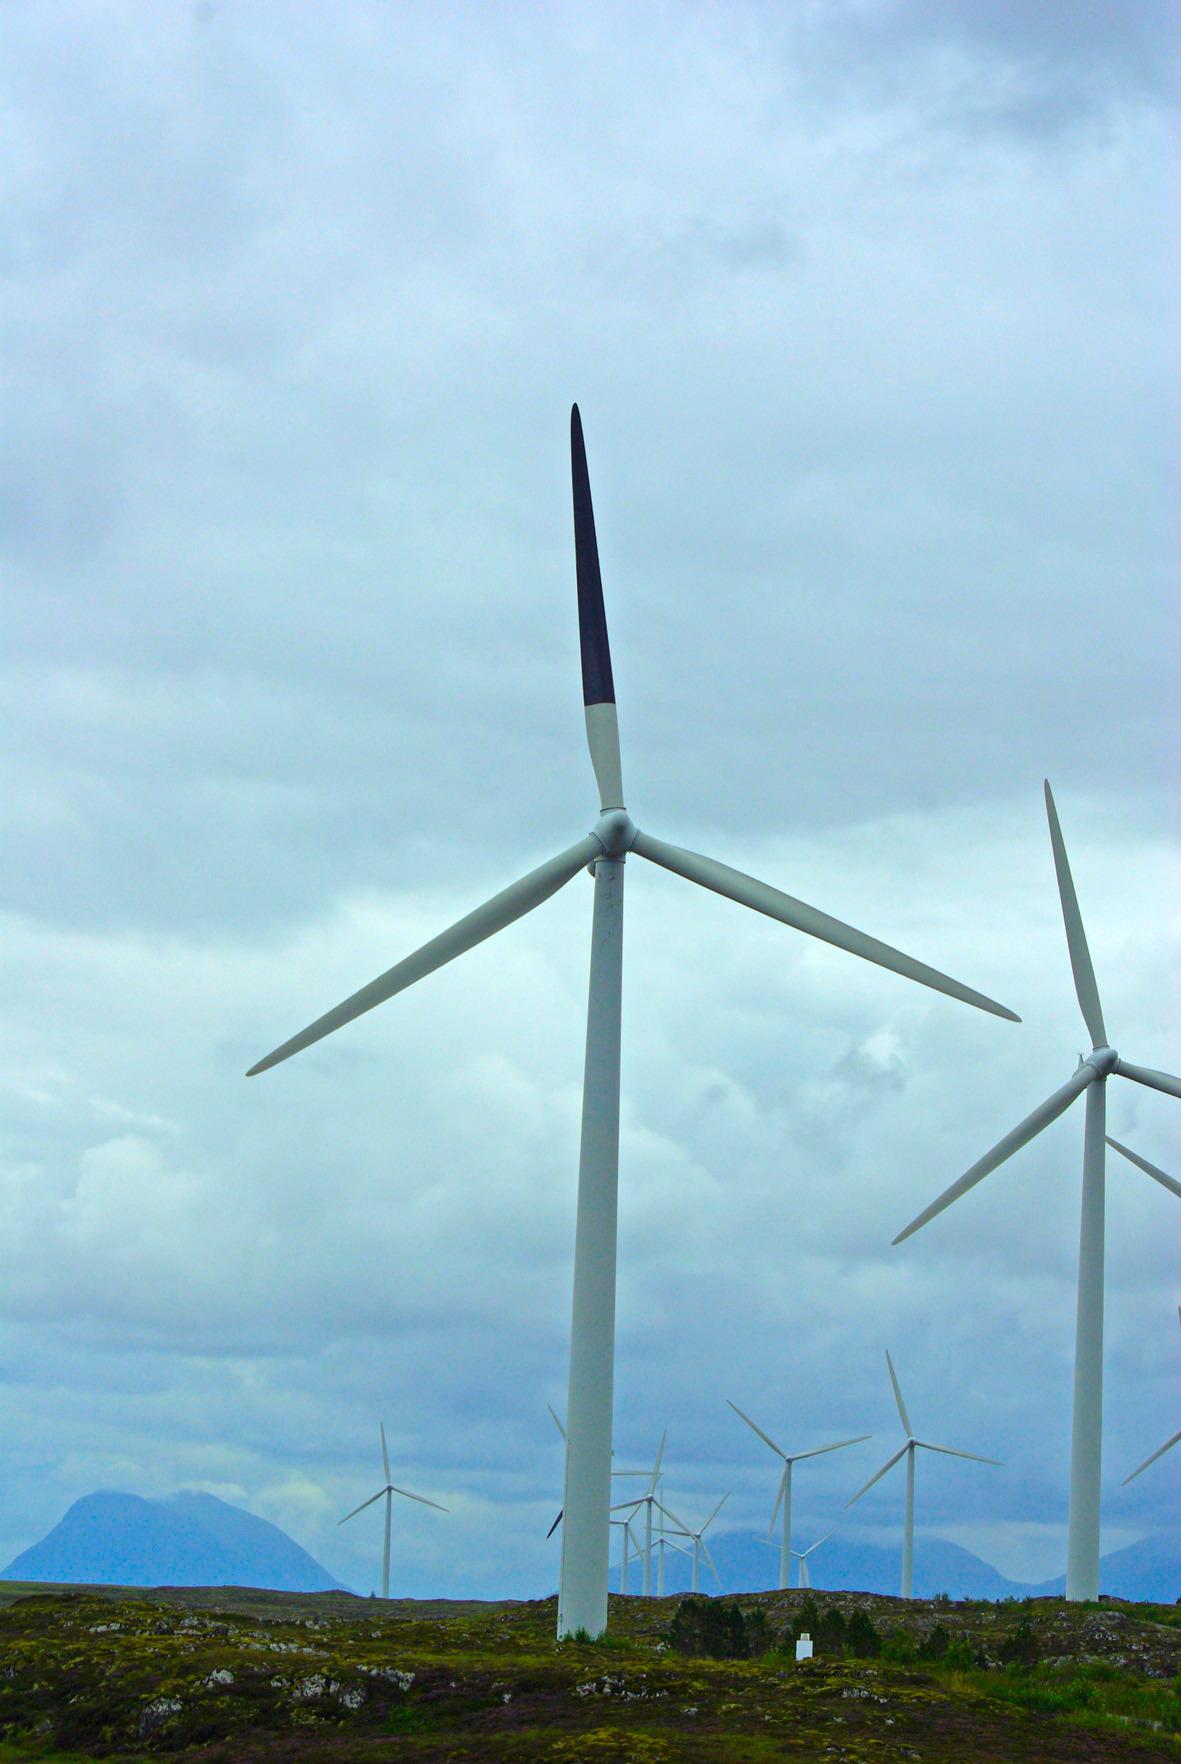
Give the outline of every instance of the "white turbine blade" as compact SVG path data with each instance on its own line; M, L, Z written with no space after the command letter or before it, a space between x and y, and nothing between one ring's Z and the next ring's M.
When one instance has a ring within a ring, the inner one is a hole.
M728 1404L761 1439L786 1462L788 1455L743 1411L734 1403L730 1399L726 1399Z
M391 1485L392 1492L426 1505L442 1512L450 1512L448 1509L433 1501L398 1487Z
M651 1475L651 1480L649 1488L649 1495L655 1489L659 1476L667 1435L667 1427L662 1434L657 1456Z
M941 992L1009 1020L1020 1021L1016 1014L997 1002L921 962L756 879L702 855L669 844L641 831L637 834L631 849L662 867L792 927Z
M1181 1079L1162 1071L1141 1067L1119 1058L1114 1069L1121 1075L1175 1097L1181 1098Z
M995 1466L1003 1467L1003 1462L954 1448L950 1448L925 1441L916 1440L915 1444L922 1448Z
M807 1557L815 1550L835 1534L831 1531L809 1546L802 1554L802 1557Z
M909 1442L899 1449L882 1467L850 1500L845 1503L846 1508L854 1504L902 1458L909 1448Z
M729 1497L729 1490L721 1498L702 1525L698 1535L703 1535Z
M384 1422L379 1423L380 1428L384 1470L387 1485L391 1484L391 1475L386 1438L384 1431Z
M998 1142L960 1178L903 1229L892 1242L897 1245L913 1234L978 1183L1054 1121L1097 1076L1093 1067L1082 1063L1064 1085Z
M588 742L603 812L624 807L615 696L587 462L580 415L576 404L571 411L571 451L577 594L584 701Z
M341 1525L383 1497L389 1491L384 1488L343 1517L337 1524Z
M1131 1150L1120 1142L1108 1136L1106 1142L1124 1155L1127 1159L1176 1195L1181 1198L1181 1183L1169 1176L1158 1167Z
M841 1449L854 1443L860 1443L874 1436L857 1436L853 1439L848 1439L818 1448L792 1455L793 1462L830 1452L837 1449Z
M659 1501L654 1499L654 1504L663 1515L670 1520L678 1528L679 1534L692 1537L694 1534L685 1521L677 1516Z
M559 1512L546 1535L547 1542L554 1533L563 1520L564 1514L564 1508Z
M708 1547L701 1538L701 1549L710 1568L717 1582L720 1586L720 1576Z
M1122 1487L1134 1479L1181 1440L1181 1431L1175 1434L1124 1480Z
M547 1404L547 1408L562 1439L566 1442L567 1436L565 1427L559 1418L551 1405Z
M600 843L590 835L515 882L324 1015L255 1064L246 1075L253 1076L267 1070L348 1023L423 978L523 916L549 898L603 852Z
M913 1429L904 1402L891 1357L888 1350L886 1350L888 1368L901 1421L905 1432L909 1438L913 1438Z
M620 1502L610 1507L609 1512L629 1511L633 1516L644 1504L648 1496L640 1496L633 1500Z
M775 1503L768 1531L768 1538L773 1534L781 1505L785 1492L791 1464L785 1464L785 1468L779 1481Z
M1047 815L1068 946L1078 1000L1094 1048L1106 1045L1107 1039L1095 976L1051 788L1047 779L1044 786Z

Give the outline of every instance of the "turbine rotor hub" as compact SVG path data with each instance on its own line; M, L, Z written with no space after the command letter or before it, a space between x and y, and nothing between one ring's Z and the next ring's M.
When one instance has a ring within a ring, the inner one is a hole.
M591 831L591 836L596 839L602 848L603 856L608 859L620 860L626 857L638 833L638 829L625 809L611 809L602 814Z
M1118 1053L1109 1046L1104 1045L1093 1049L1083 1062L1094 1070L1100 1078L1105 1078L1114 1071L1118 1063Z

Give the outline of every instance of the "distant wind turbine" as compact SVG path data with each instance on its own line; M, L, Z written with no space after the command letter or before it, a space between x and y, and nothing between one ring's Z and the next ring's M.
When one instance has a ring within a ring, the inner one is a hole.
M1181 1431L1178 1431L1168 1440L1145 1460L1140 1466L1124 1479L1123 1487L1137 1477L1146 1469L1166 1453L1181 1440ZM1181 1321L1181 1304L1178 1308L1179 1323ZM1140 1161L1129 1153L1133 1157L1133 1161ZM1109 1141L1112 1145L1117 1142Z
M792 1555L796 1558L799 1564L799 1586L803 1589L812 1587L808 1563L808 1557L834 1534L829 1532L803 1551L792 1551Z
M1053 796L1047 780L1044 789L1054 862L1077 998L1093 1047L1068 1080L899 1233L893 1242L898 1245L971 1189L1060 1116L1081 1093L1086 1092L1071 1451L1066 1597L1071 1600L1094 1601L1099 1594L1104 1275L1106 1080L1114 1073L1175 1097L1181 1097L1181 1078L1127 1062L1109 1045L1094 972ZM1121 1146L1120 1150L1167 1188L1181 1194L1180 1185Z
M914 1435L890 1354L887 1349L886 1354L889 1373L900 1418L907 1438L904 1444L846 1504L846 1508L853 1505L905 1455L907 1460L907 1486L902 1565L901 1596L908 1599L912 1596L915 1468L915 1455L918 1448L998 1466L999 1461L968 1452L919 1440Z
M250 1069L250 1077L276 1065L382 1003L535 909L588 866L595 880L574 1263L564 1524L557 1634L602 1634L607 1624L611 1438L617 1250L617 1201L624 863L630 853L805 933L995 1015L1018 1020L1006 1007L917 960L738 870L638 830L624 806L618 724L587 463L578 406L570 413L576 567L585 720L591 759L600 794L600 815L590 833L487 901L271 1052Z
M382 1585L382 1600L389 1599L389 1587L392 1495L396 1494L419 1502L442 1512L450 1510L432 1501L392 1485L387 1446L383 1422L380 1428L384 1473L386 1478L385 1486L338 1522L342 1525L372 1504L385 1497L385 1516Z
M782 1504L782 1523L779 1585L782 1590L790 1587L792 1485L792 1471L795 1462L840 1449L855 1443L860 1443L873 1436L859 1436L803 1452L787 1454L743 1411L728 1398L727 1403L741 1419L783 1460L784 1468L779 1484L774 1508L768 1532L771 1537Z
M699 1590L699 1564L702 1553L720 1587L720 1576L709 1550L704 1541L704 1534L730 1495L727 1491L721 1498L699 1528L695 1530L684 1521L677 1518L675 1514L668 1512L668 1516L679 1529L677 1533L690 1539L693 1545L691 1590L695 1593Z
M644 1507L644 1532L642 1582L642 1593L646 1598L651 1592L651 1574L653 1515L655 1509L666 1515L666 1510L657 1497L656 1489L660 1479L661 1466L667 1437L666 1428L660 1440L657 1456L649 1476L648 1486L644 1494L632 1500L616 1503L610 1510L614 1512L626 1511L629 1519L634 1518L640 1507Z

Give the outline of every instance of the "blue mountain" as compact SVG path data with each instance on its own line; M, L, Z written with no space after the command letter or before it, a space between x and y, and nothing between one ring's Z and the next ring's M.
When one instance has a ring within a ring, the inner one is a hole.
M152 1501L128 1493L100 1491L76 1501L49 1534L13 1559L0 1574L1 1579L65 1583L192 1586L234 1585L307 1592L340 1589L340 1583L277 1526L207 1494L188 1491Z
M1010 1580L977 1555L945 1539L916 1537L913 1581L915 1597L930 1598L944 1592L957 1599L1002 1599L1007 1597L1064 1596L1065 1576L1040 1584ZM1181 1597L1181 1537L1160 1532L1102 1558L1101 1587L1104 1593L1123 1598L1171 1603ZM885 1546L838 1534L822 1545L809 1560L815 1590L851 1590L893 1595L900 1592L901 1544ZM706 1593L773 1590L778 1584L778 1547L769 1547L763 1534L752 1531L731 1531L707 1536L721 1585L702 1561L699 1588ZM665 1567L665 1592L670 1594L689 1590L691 1567L689 1559L668 1549ZM629 1570L629 1591L639 1592L641 1565L634 1557ZM618 1591L618 1565L612 1568L611 1586ZM799 1569L793 1562L793 1582ZM655 1563L652 1584L656 1591ZM613 1557L619 1547L613 1540Z

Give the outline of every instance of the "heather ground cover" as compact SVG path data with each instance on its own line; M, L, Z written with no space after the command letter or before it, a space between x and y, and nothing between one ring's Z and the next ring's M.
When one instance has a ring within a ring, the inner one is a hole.
M0 1764L172 1759L205 1764L457 1764L480 1759L633 1764L769 1764L773 1760L846 1760L853 1764L970 1759L1053 1764L1181 1758L1181 1629L1176 1608L1040 1600L1008 1605L898 1600L848 1593L769 1593L712 1600L612 1598L610 1635L600 1644L554 1642L554 1600L508 1604L382 1602L335 1594L299 1596L244 1589L22 1589L9 1585L0 1618ZM816 1658L796 1666L793 1637L805 1625L816 1638Z

